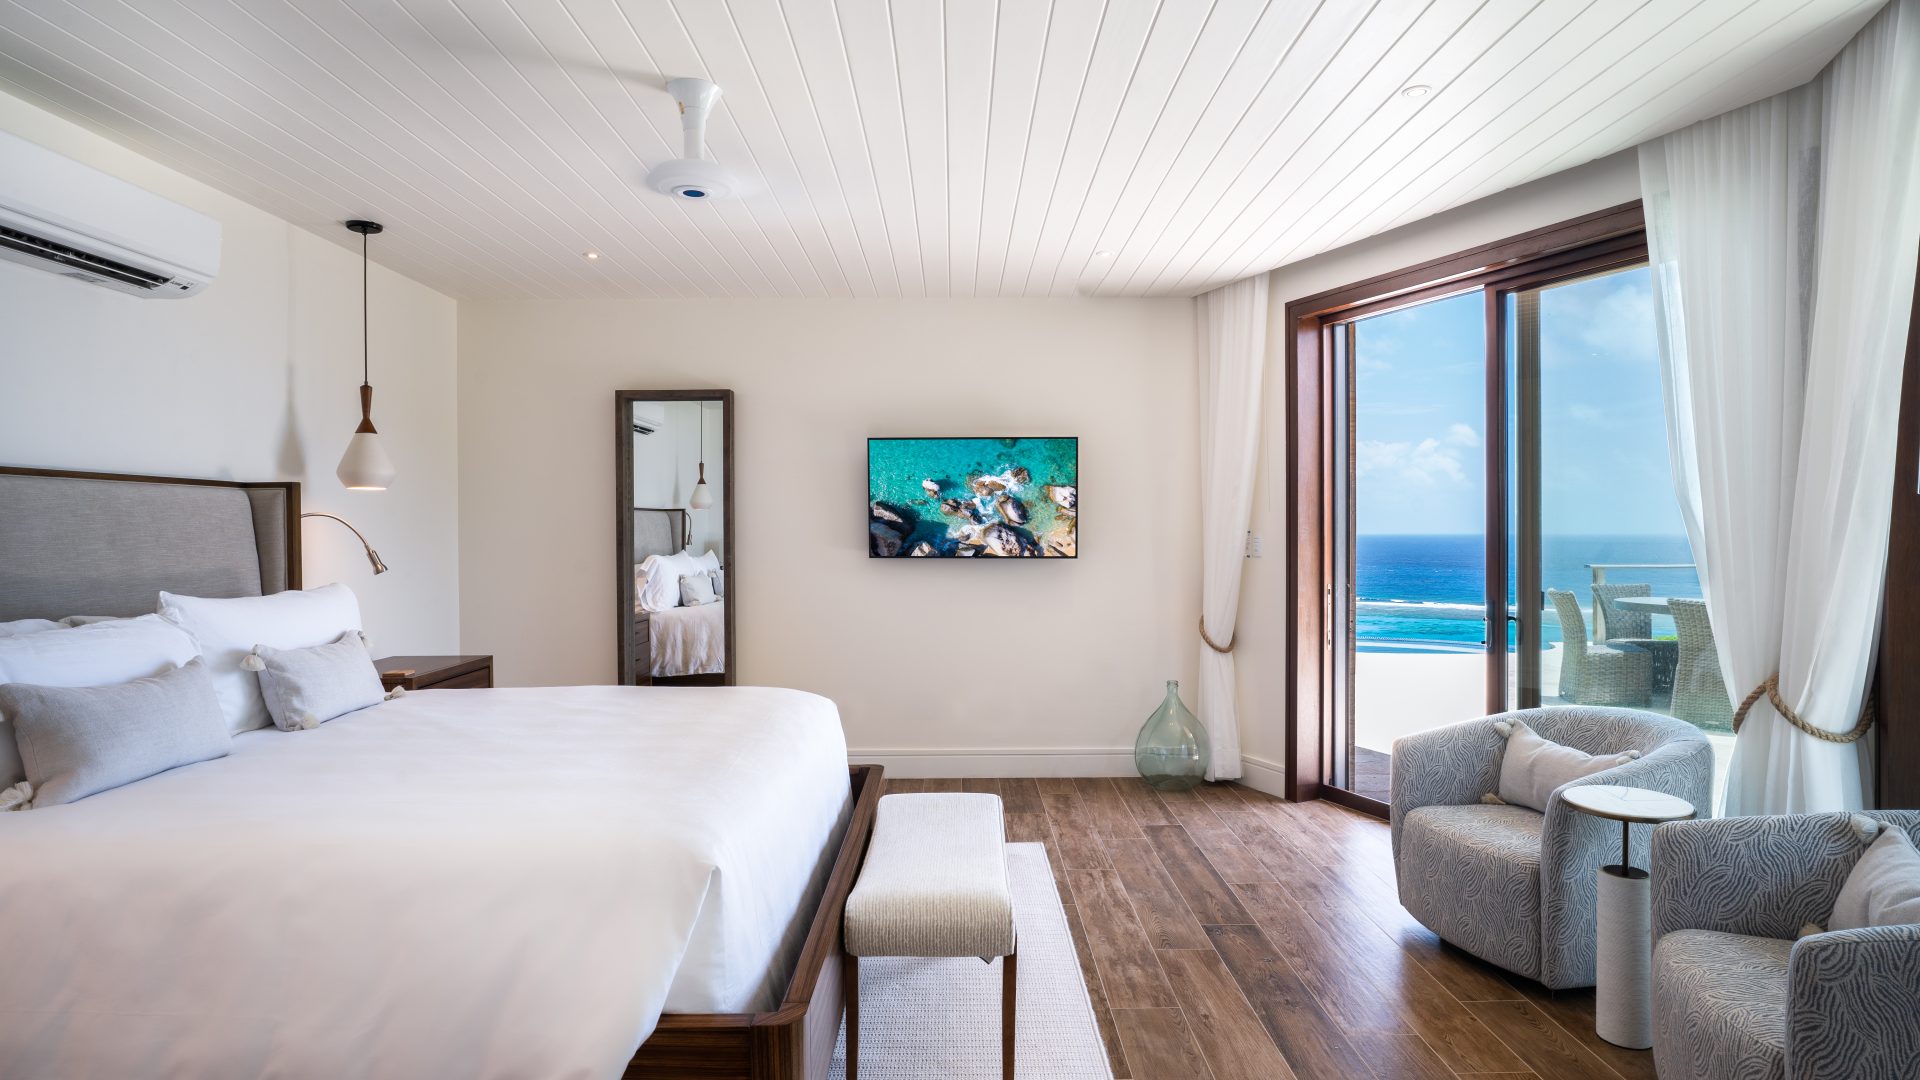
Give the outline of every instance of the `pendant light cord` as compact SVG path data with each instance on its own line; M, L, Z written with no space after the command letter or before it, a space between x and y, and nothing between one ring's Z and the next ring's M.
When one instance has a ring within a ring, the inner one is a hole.
M362 231L363 253L363 385L370 385L370 349L368 293L368 234Z

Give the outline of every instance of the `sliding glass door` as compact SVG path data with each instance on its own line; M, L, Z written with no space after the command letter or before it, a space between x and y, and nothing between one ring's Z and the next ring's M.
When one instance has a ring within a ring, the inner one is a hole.
M1334 770L1336 786L1384 803L1387 798L1393 739L1413 731L1486 712L1487 580L1484 299L1476 290L1346 320L1336 328L1339 394L1349 403L1345 434L1337 448L1346 482L1338 487L1342 653L1341 738Z
M1389 797L1394 739L1504 709L1563 704L1619 705L1680 715L1715 737L1729 731L1730 707L1719 680L1713 637L1673 491L1645 248L1630 240L1474 275L1472 280L1351 306L1313 324L1325 367L1323 548L1326 579L1322 782L1357 804L1381 810Z

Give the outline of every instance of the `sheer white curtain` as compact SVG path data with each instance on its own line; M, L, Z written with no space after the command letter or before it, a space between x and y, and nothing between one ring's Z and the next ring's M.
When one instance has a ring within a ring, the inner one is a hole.
M1641 146L1641 174L1656 281L1669 429L1677 492L1697 560L1728 688L1738 700L1776 674L1780 701L1812 727L1841 736L1855 730L1874 662L1887 542L1898 401L1920 219L1920 0L1893 0L1812 83ZM1730 815L1858 809L1871 791L1871 739L1834 743L1797 730L1763 696L1754 704L1736 741L1723 812Z
M1252 506L1263 399L1262 382L1266 362L1268 278L1263 274L1209 292L1199 298L1199 352L1202 365L1201 486L1202 613L1197 706L1210 740L1209 780L1235 779L1242 774L1235 669L1231 648L1236 625L1246 537Z

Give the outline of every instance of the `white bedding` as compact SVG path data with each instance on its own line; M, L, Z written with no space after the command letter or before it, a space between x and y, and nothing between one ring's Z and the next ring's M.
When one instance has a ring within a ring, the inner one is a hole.
M847 810L845 741L833 703L801 692L753 688L571 688L421 691L304 732L256 731L237 737L233 753L64 806L0 816L0 1057L6 1077L616 1077L664 1011L735 1011L766 1007L785 980Z
M651 613L649 630L652 674L660 678L725 672L725 600L707 604L667 608Z

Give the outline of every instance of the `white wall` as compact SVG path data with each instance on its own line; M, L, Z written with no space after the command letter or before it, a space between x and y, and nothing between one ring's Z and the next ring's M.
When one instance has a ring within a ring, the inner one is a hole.
M1270 277L1270 357L1267 378L1267 421L1252 528L1265 541L1265 556L1246 564L1236 650L1245 755L1264 781L1277 782L1285 759L1284 719L1289 709L1284 670L1293 602L1286 592L1287 555L1286 510L1290 485L1286 471L1285 304L1295 300L1640 198L1636 159L1632 150L1571 169L1273 271Z
M389 493L349 493L332 474L357 420L360 370L360 262L358 254L291 225L19 99L0 93L0 128L155 191L218 219L224 229L221 276L205 293L182 301L143 300L5 262L0 269L0 464L250 480L300 480L304 509L339 513L363 530L393 569L376 580L352 535L331 522L310 519L303 527L306 583L348 582L359 595L370 634L381 652L453 652L458 647L458 549L454 379L456 316L452 299L374 265L371 278L374 416L401 474Z
M460 306L461 635L464 648L497 654L497 675L506 685L612 681L616 665L612 401L615 390L728 387L736 391L736 545L728 589L738 617L740 681L805 688L837 700L856 756L920 774L1127 771L1134 733L1159 702L1165 678L1191 678L1197 614L1197 414L1192 305L1188 300L816 301L589 301ZM1079 435L1085 518L1078 561L869 561L866 556L865 439L870 435L978 435L998 432Z

